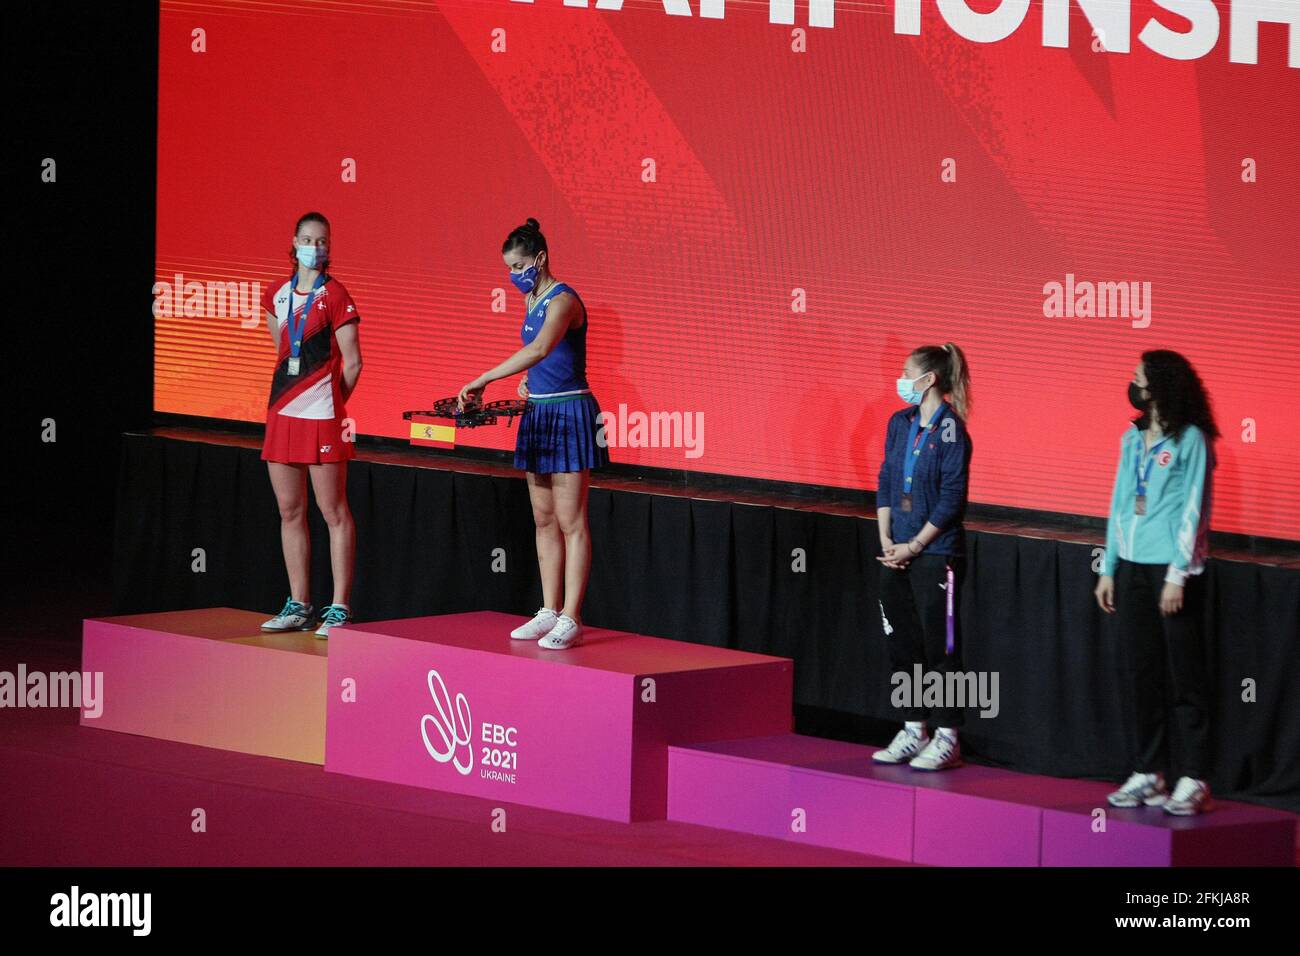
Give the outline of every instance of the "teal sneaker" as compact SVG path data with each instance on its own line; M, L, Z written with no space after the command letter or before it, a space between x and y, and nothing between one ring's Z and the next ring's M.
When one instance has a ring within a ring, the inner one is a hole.
M327 638L332 627L345 624L352 619L347 605L331 604L324 609L321 626L316 630L315 635L320 638Z

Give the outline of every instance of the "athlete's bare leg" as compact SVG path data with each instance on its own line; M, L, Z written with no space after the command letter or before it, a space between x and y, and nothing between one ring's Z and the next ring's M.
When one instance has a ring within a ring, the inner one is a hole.
M355 550L355 527L346 496L347 461L316 464L309 466L316 502L329 530L331 565L334 591L331 603L350 606L350 593L352 584Z
M305 604L310 604L310 539L306 516L307 491L306 486L307 469L305 465L268 462L268 470L280 513L282 547L289 580L292 600Z
M565 568L565 541L556 517L552 479L557 476L527 472L526 476L534 518L536 547L543 593L543 606L558 612L562 605Z
M563 537L564 555L564 604L562 613L581 623L581 611L589 576L591 551L587 509L589 482L589 472L585 470L577 472L551 474L555 516L559 530Z

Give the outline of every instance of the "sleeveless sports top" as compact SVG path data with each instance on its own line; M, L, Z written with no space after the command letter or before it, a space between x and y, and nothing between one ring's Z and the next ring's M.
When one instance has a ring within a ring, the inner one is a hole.
M583 392L589 389L585 373L586 359L586 335L588 322L584 319L582 326L576 329L570 328L542 361L528 370L529 398L539 398ZM570 292L577 298L577 292L566 284L559 281L526 312L521 333L523 343L527 345L537 337L545 319L548 305L553 298L563 292Z

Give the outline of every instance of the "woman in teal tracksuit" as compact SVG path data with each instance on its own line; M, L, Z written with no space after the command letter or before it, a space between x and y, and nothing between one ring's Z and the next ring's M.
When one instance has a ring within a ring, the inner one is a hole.
M1135 771L1108 799L1114 807L1163 806L1167 813L1190 816L1210 807L1208 689L1200 630L1214 460L1212 442L1218 435L1207 394L1194 368L1176 351L1145 351L1129 386L1129 401L1140 413L1122 437L1120 459L1111 502L1103 570L1095 593L1102 610L1116 614L1128 695L1132 704ZM1181 750L1171 759L1165 719L1169 704L1180 733ZM1165 771L1179 773L1172 795L1166 790Z

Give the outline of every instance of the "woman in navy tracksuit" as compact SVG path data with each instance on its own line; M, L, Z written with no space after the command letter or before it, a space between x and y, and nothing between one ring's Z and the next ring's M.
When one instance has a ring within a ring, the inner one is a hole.
M915 666L944 675L955 666L949 626L956 607L956 586L963 546L962 520L966 504L971 443L965 426L970 400L969 374L962 350L950 342L942 346L924 346L912 352L897 383L898 396L910 406L893 414L887 428L885 457L879 473L877 508L881 548L880 605L893 673L904 672L912 681ZM907 704L904 708L906 723L887 748L872 755L877 762L896 764L906 761L915 769L940 770L961 765L957 729L963 720L960 710L949 701L932 710ZM937 729L932 739L927 735L926 720Z

